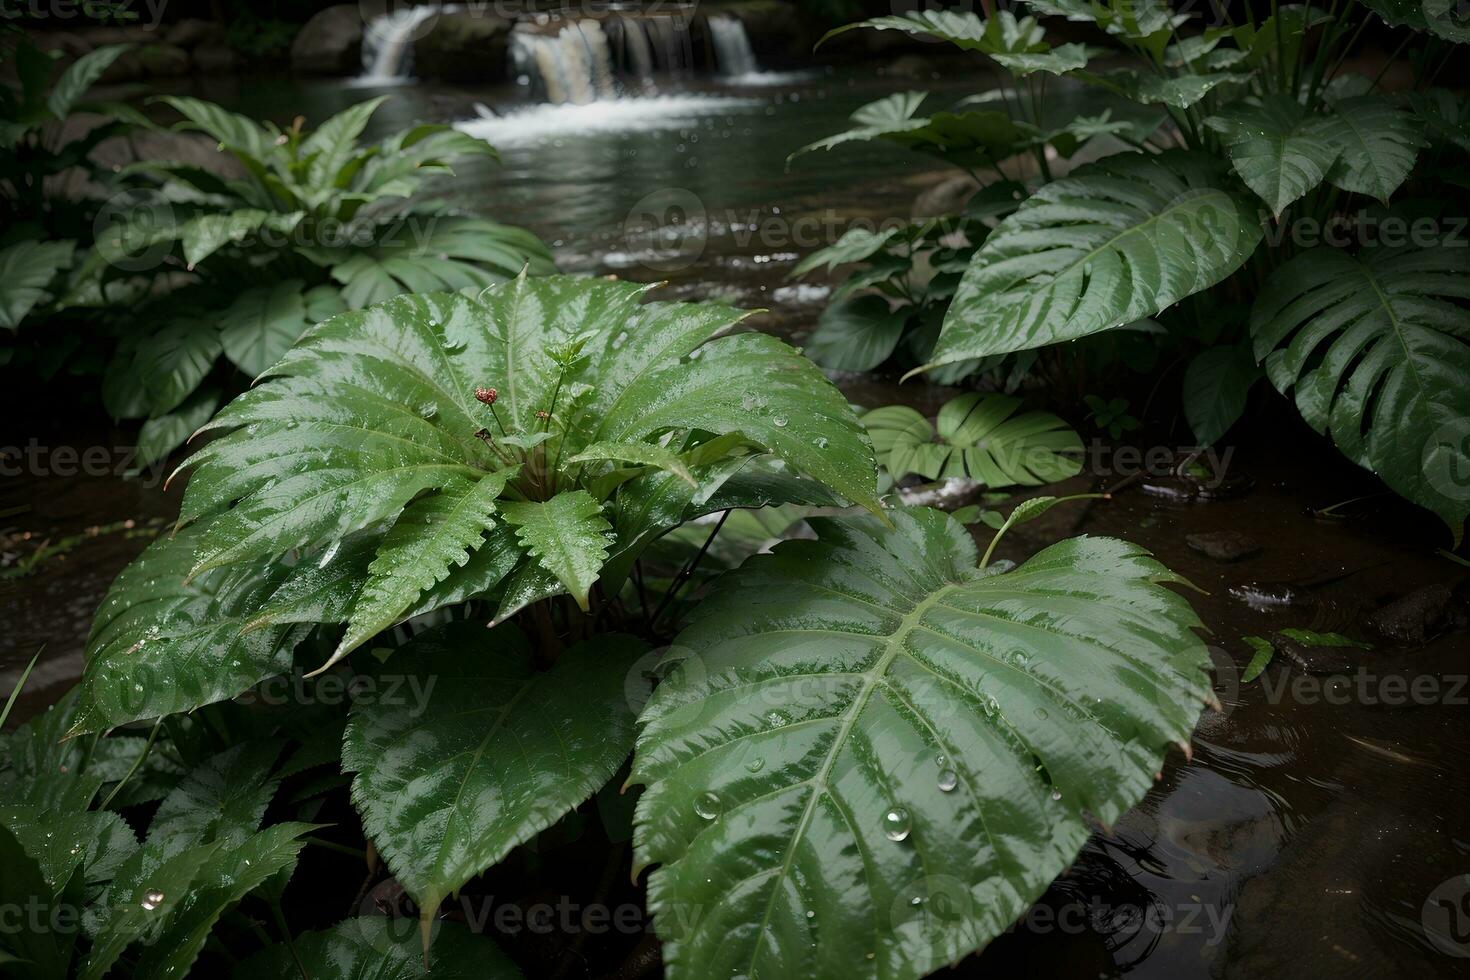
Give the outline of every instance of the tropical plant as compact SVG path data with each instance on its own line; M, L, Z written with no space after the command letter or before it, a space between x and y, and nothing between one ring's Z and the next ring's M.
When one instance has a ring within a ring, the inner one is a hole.
M1019 566L991 560L1001 533L1058 502L1038 497L1013 507L983 555L963 526L939 510L881 508L873 446L844 398L808 359L772 336L733 331L745 314L726 305L644 302L650 287L612 281L523 276L480 292L407 295L319 323L205 427L212 437L181 468L190 471L178 532L159 539L116 580L94 623L79 692L42 722L44 735L10 740L7 780L43 791L63 768L85 787L44 812L121 834L113 811L132 793L163 797L145 843L125 840L103 861L86 848L19 886L49 902L62 887L103 889L82 961L148 975L193 964L221 911L251 892L278 913L300 843L355 853L362 843L320 824L341 802L340 763L371 849L420 911L406 918L311 922L299 938L281 916L253 968L347 978L356 964L407 977L420 919L434 975L514 975L485 940L437 920L442 903L485 889L481 875L535 846L544 858L567 822L600 819L611 841L633 838L637 871L656 864L646 888L670 977L844 972L914 978L986 945L1074 858L1095 819L1110 823L1144 794L1170 745L1185 744L1209 691L1198 622L1169 572L1132 544L1101 537L1060 542ZM703 559L740 560L714 541L733 510L774 510L740 531L748 553L802 516L816 539L784 541L719 578L697 603L676 601ZM416 698L361 697L344 712L260 695L296 668L385 691L395 679ZM687 559L660 596L648 592L655 542L672 532ZM56 853L0 810L19 854L40 867ZM94 777L67 755L90 747L91 759L135 760ZM602 800L618 784L641 794L630 819ZM135 945L147 923L188 942ZM958 917L923 916L938 901L957 901ZM169 766L147 767L146 730ZM59 977L60 950L33 974ZM989 401L964 414L972 416L1010 413Z
M1470 33L1449 9L1365 0L1321 9L1283 5L1270 18L1203 27L1159 0L1029 0L1031 15L915 12L854 25L937 37L986 57L1018 90L977 110L916 118L919 92L864 110L860 128L817 145L876 138L946 154L971 154L992 187L1024 180L1030 194L985 237L970 259L922 372L1101 336L1154 316L1188 358L1184 412L1202 445L1221 439L1245 409L1249 389L1262 374L1293 399L1306 421L1396 491L1441 516L1459 541L1470 502L1462 474L1470 464L1463 426L1470 383L1464 241L1440 214L1458 192L1445 162L1463 159L1467 144L1455 98L1431 85ZM1395 29L1414 69L1413 92L1393 93L1374 79L1341 71L1365 25L1381 22ZM1104 71L1093 68L1095 50L1073 43L1051 48L1038 16L1090 24L1132 64ZM1071 114L1079 86L1131 103L1154 117ZM1093 134L1089 156L1121 151L1054 175L1083 134ZM1411 200L1421 190L1447 203L1425 207ZM1051 79L1067 96L1057 105L1045 88ZM1221 323L1220 311L1245 311Z
M940 408L935 425L911 407L898 405L872 409L862 416L879 459L896 481L912 473L933 480L944 478L967 478L996 490L1019 486L1034 486L1060 481L1080 472L1083 445L1078 435L1054 414L1036 411L1015 414L1021 403L1015 397L974 393L957 397Z
M164 292L162 298L142 304L118 329L123 339L105 374L104 403L114 418L147 418L140 439L142 464L164 457L213 414L236 373L255 378L280 357L308 325L343 309L357 309L409 291L478 288L513 277L526 267L539 274L553 268L548 251L531 233L493 221L448 213L438 204L412 199L428 177L449 173L454 160L497 157L491 145L443 125L423 124L366 145L359 140L383 97L359 103L308 132L299 118L285 131L193 98L167 97L159 100L184 117L175 129L204 132L230 157L238 176L167 161L142 161L124 169L119 178L133 195L105 218L110 230L81 264L73 302L115 306L119 292Z

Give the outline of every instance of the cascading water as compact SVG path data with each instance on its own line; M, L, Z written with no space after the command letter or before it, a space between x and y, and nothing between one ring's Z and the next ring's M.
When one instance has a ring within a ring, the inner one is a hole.
M759 72L759 66L743 23L737 17L727 14L712 14L707 21L709 32L714 49L717 69L721 76L734 77L754 75Z
M512 54L517 74L538 82L549 102L586 104L600 98L613 98L617 95L612 58L607 36L599 21L583 20L568 24L555 34L518 31L512 34Z
M423 22L438 14L453 12L459 8L453 5L426 4L395 10L375 17L368 25L363 35L362 55L364 72L360 78L364 82L385 83L404 80L412 76L413 43Z

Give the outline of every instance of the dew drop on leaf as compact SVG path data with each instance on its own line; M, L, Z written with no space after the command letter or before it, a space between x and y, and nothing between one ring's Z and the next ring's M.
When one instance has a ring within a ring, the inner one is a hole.
M941 791L947 793L953 791L958 785L957 773L953 770L944 770L939 774L938 786Z
M718 816L720 808L720 801L718 796L712 792L706 792L696 799L694 808L697 815L706 820L713 820Z
M911 819L908 811L902 807L895 807L888 810L883 817L883 827L885 835L892 841L900 842L906 839L909 835L911 827Z
M140 904L143 909L147 911L152 911L158 908L163 902L165 898L164 893L158 890L150 890L144 895Z
M758 772L764 767L764 759L760 757L755 757L746 762L746 768L749 772L754 773Z

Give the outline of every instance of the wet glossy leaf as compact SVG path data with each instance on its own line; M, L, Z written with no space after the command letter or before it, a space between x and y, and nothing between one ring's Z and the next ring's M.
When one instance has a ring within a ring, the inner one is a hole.
M1347 458L1377 474L1394 491L1440 515L1458 539L1470 507L1470 443L1466 439L1466 419L1470 417L1470 317L1463 302L1470 297L1470 258L1465 249L1444 245L1426 248L1367 247L1355 255L1325 246L1307 251L1277 270L1258 297L1249 320L1255 353L1275 388L1293 397L1303 418L1318 432L1327 432Z
M397 699L362 699L355 704L343 744L343 769L356 772L352 794L368 832L397 878L430 916L442 899L578 805L613 774L632 746L633 712L624 684L631 666L645 648L641 641L623 635L603 635L564 652L550 671L536 672L529 644L513 626L487 630L480 623L457 622L422 634L378 668L378 674L410 679Z
M278 787L279 779L273 775L274 763L280 751L280 744L274 741L251 741L242 743L199 763L161 803L150 826L148 845L168 857L194 846L218 842L231 849L236 848L255 833Z
M1091 818L1111 824L1149 789L1167 746L1187 737L1209 692L1206 653L1188 603L1163 585L1180 581L1140 549L1123 541L1082 537L1051 546L1009 574L978 572L974 544L964 528L939 511L895 511L891 530L873 518L811 520L820 540L785 542L722 579L670 651L682 664L658 687L642 716L632 780L647 786L637 809L637 865L656 865L647 888L670 978L716 976L917 977L960 959L1006 929L1072 860L1087 837Z
M1022 403L1015 397L977 393L953 399L940 410L936 427L916 411L901 405L872 410L863 417L880 458L895 480L912 473L932 479L959 477L972 479L994 488L1037 485L1065 479L1080 471L1083 445L1079 436L1057 416L1043 412L1016 413Z
M326 930L305 933L295 937L294 950L281 946L265 950L241 964L235 972L236 980L259 980L264 977L291 977L303 969L312 980L414 980L426 976L418 921L374 915L348 919ZM438 980L514 980L522 975L511 960L489 939L477 935L458 923L436 922L430 946L428 975Z
M1387 95L1364 95L1335 102L1321 130L1321 138L1338 153L1336 162L1327 173L1327 181L1343 190L1368 195L1386 202L1407 177L1425 143L1416 117Z
M1326 117L1310 113L1294 99L1287 96L1276 96L1259 105L1239 105L1211 118L1207 123L1221 132L1234 169L1275 215L1280 216L1287 207L1320 184L1341 151L1328 138L1326 130L1331 124Z
M1216 87L1239 77L1225 72L1216 72L1205 74L1183 74L1168 78L1127 68L1098 75L1082 72L1078 77L1099 85L1124 97L1145 105L1163 105L1178 109L1186 109L1200 102Z
M1125 154L1108 158L1043 186L997 226L974 257L948 313L929 367L992 354L1008 353L1087 336L1157 314L1179 300L1219 282L1246 262L1263 235L1253 201L1232 188L1215 162L1180 150L1157 155Z
M86 910L84 923L93 945L80 969L81 980L96 980L110 970L127 947L136 941L155 942L172 921L204 867L222 847L212 844L169 854L159 847L145 846L137 850L122 866L99 900Z
M503 508L505 520L515 527L520 543L545 571L556 578L585 612L588 608L588 594L607 556L609 524L601 514L601 505L583 489L560 493L546 501L507 502Z
M0 806L0 825L13 834L29 857L37 863L44 881L55 892L59 892L75 872L90 886L109 881L118 868L138 847L138 840L129 826L117 813L84 809L90 801L77 800L81 807L60 808L34 804L14 803Z
M1260 636L1248 635L1241 638L1253 652L1252 656L1247 666L1240 676L1241 683L1250 683L1261 675L1274 657L1274 648L1270 641Z

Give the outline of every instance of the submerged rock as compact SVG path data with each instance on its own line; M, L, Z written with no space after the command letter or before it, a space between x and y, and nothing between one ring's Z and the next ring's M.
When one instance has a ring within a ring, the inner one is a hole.
M1206 532L1187 535L1185 540L1189 548L1214 560L1222 562L1236 562L1260 553L1262 546L1254 539L1239 531L1228 530L1224 531Z
M1423 644L1446 630L1465 627L1470 620L1470 606L1463 588L1456 588L1447 583L1438 583L1414 591L1382 607L1367 617L1367 624L1373 631L1390 640L1408 644Z

